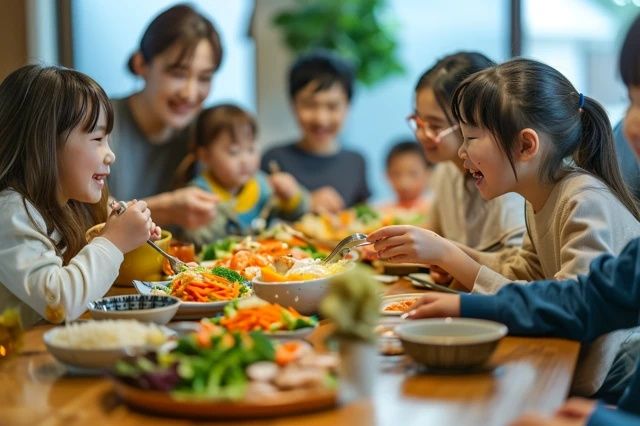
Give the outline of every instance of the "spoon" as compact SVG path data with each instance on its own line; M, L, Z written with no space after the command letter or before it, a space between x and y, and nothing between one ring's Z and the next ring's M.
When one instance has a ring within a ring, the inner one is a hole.
M343 257L353 248L371 244L371 242L367 241L367 235L360 233L355 233L348 236L339 242L334 249L322 262L324 264L335 262Z

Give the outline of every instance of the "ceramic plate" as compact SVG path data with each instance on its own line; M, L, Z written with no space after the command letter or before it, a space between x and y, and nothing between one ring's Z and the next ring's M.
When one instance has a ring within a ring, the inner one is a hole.
M402 315L405 311L390 311L386 310L387 307L393 304L404 301L409 300L413 301L418 299L424 295L423 293L405 293L393 295L382 297L382 302L380 306L380 313L383 315L398 316Z
M116 393L125 403L133 407L157 414L195 418L219 419L224 418L250 418L271 417L315 411L334 407L337 403L337 391L329 389L304 389L288 391L282 391L269 396L262 396L249 401L232 402L216 400L175 399L168 393L140 389L129 385L113 377Z
M317 327L307 327L294 330L281 331L269 332L265 332L265 335L275 338L284 340L289 339L303 339L310 335L316 328Z
M222 310L231 301L203 302L190 302L180 301L180 305L176 314L173 320L184 319L199 319L205 317L211 317ZM134 280L133 283L137 291L142 294L151 294L154 287L161 286L167 286L171 281L142 281Z

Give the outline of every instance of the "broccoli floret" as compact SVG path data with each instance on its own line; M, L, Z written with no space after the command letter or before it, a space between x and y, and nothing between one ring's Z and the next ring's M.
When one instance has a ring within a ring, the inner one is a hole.
M364 204L359 204L354 207L355 212L356 216L361 222L365 224L370 223L374 221L379 220L380 216L378 212L368 205Z
M244 283L245 279L237 272L231 269L221 266L217 266L211 269L211 273L226 279L232 282Z

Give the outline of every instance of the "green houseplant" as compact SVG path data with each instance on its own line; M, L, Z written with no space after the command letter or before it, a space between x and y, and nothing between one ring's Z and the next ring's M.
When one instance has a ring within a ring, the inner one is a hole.
M394 25L390 23L388 17L385 13L386 0L296 0L296 6L278 13L274 18L273 22L283 33L285 43L293 53L299 54L315 48L325 48L336 52L356 64L358 81L370 86L389 76L403 73L404 69L396 54L397 44Z

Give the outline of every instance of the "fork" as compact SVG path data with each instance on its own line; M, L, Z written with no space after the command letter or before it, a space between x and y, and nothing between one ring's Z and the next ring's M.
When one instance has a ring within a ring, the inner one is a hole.
M332 263L338 260L344 256L353 248L371 244L371 242L367 241L367 235L360 233L355 233L348 236L339 242L333 250L322 262L324 264Z
M163 250L150 239L148 239L147 243L158 252L165 258L167 259L172 270L177 273L179 271L184 267L188 266L187 264L176 257L171 255ZM116 201L114 200L111 204L112 211L110 215L122 215L127 208L127 203L122 201Z
M148 244L164 257L166 258L172 270L177 273L183 269L183 267L189 267L186 263L177 258L178 257L173 256L166 252L151 240L150 239L146 241Z

